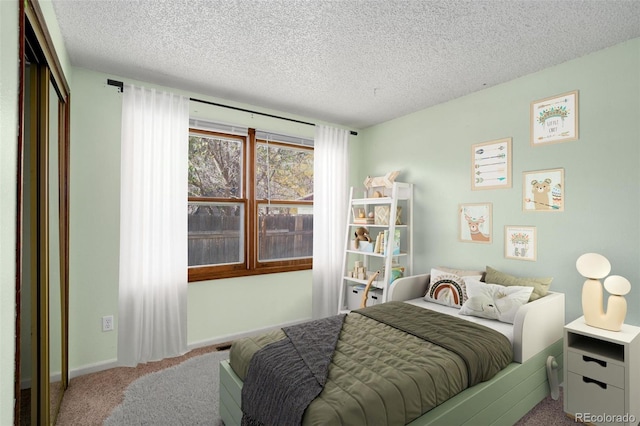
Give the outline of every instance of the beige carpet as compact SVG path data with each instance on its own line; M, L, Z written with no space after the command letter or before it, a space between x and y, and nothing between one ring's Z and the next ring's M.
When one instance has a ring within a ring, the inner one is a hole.
M560 396L558 400L554 400L549 396L542 401L527 414L514 425L516 426L576 426L576 422L565 414L563 408L563 399L562 388L560 388Z
M144 375L176 365L192 357L204 354L213 351L227 349L228 345L206 347L193 350L183 356L140 365L134 368L121 367L90 374L72 379L64 397L56 425L61 426L78 426L101 425L115 407L123 401L124 392L128 385ZM515 426L550 426L575 425L574 421L570 419L563 413L562 393L560 399L556 401L548 397L540 403L519 421Z
M102 425L113 409L123 401L125 389L134 381L143 376L178 364L192 357L204 354L213 351L227 349L229 344L210 346L193 350L182 356L139 365L135 368L125 367L120 367L85 375L71 379L64 395L63 401L57 418L56 425L61 426L79 426Z

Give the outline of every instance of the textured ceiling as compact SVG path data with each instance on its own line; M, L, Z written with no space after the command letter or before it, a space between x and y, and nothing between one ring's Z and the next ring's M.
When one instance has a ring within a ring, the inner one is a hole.
M252 105L258 108L269 108L360 129L480 90L640 36L640 1L616 0L503 1L415 0L397 1L327 0L251 0L129 1L53 0L53 5L72 65Z

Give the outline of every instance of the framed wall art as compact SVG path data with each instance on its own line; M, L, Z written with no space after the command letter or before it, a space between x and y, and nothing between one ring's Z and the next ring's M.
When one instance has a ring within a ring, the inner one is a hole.
M476 204L460 204L458 212L459 224L459 240L463 242L484 243L492 243L492 203L478 203Z
M531 126L531 145L536 146L546 144L578 140L578 90L531 102L530 112Z
M564 211L565 199L564 169L554 169L523 172L523 211L544 212L559 212Z
M537 247L536 228L527 226L505 226L505 257L507 258L520 260L535 261L537 257Z
M512 139L511 137L472 145L471 190L509 188L512 186L511 171L511 153Z

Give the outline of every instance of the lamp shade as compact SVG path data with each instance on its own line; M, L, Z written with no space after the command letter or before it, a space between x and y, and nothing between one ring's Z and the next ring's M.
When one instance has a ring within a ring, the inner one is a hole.
M576 262L576 267L579 273L586 278L593 279L601 279L608 275L611 270L611 263L603 256L596 253L586 253L579 257Z
M622 296L628 294L631 288L631 283L625 278L621 276L617 275L613 275L606 278L604 282L604 286L607 291L612 294Z

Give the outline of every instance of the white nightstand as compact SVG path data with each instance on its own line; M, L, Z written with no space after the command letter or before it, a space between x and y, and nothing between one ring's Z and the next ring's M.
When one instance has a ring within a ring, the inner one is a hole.
M636 426L640 421L640 327L623 324L622 331L614 332L585 325L584 316L564 326L564 411L579 421L601 425L614 425Z

